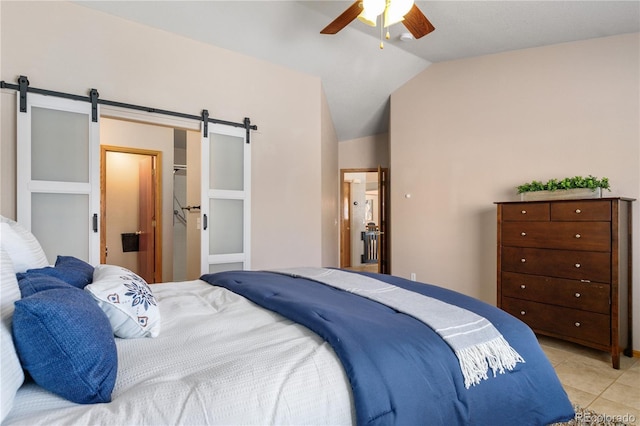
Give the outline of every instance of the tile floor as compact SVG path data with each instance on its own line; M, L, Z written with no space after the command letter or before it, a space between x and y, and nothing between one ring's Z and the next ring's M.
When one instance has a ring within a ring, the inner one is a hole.
M606 353L544 336L538 336L540 344L553 366L570 399L573 403L601 414L627 416L629 424L640 425L640 358L621 356L620 369L616 370L612 368L610 356Z

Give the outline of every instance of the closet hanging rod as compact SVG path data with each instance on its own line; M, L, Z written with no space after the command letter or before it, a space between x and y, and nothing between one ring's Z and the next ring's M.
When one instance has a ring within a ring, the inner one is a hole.
M149 107L114 101L99 99L99 95L96 89L90 89L90 96L84 96L37 88L29 86L29 82L27 76L20 76L18 79L18 84L12 84L4 81L0 81L0 89L4 88L14 90L20 92L20 112L26 112L26 92L92 103L93 107L92 121L97 121L97 110L95 106L99 104L165 115L196 120L204 122L204 127L205 137L207 137L207 124L209 123L226 125L245 128L247 132L247 143L249 143L249 130L258 130L257 125L250 125L250 119L246 117L242 123L210 118L208 114L208 110L204 109L201 115L196 115Z

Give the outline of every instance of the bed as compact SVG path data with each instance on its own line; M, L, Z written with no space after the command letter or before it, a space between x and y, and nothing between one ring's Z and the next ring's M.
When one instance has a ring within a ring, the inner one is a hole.
M203 276L198 280L145 285L135 274L113 265L90 266L70 256L59 256L55 265L49 265L36 239L16 222L2 217L2 341L2 425L106 424L110 425L299 424L335 425L412 424L541 425L573 419L573 407L529 327L499 309L452 291L391 276L358 274L383 285L400 287L462 308L489 321L523 360L472 385L466 385L456 354L443 338L413 316L375 301L299 274L280 271L233 271ZM53 326L47 315L47 295L57 303L53 317L68 308L65 327ZM64 353L45 356L47 342L60 332L56 338L69 340ZM114 312L114 294L136 305L134 313ZM100 320L71 339L67 334L92 322L89 317ZM32 327L35 315L38 329L20 330L26 322ZM122 292L114 287L120 279L127 284ZM70 280L73 290L58 281ZM52 366L47 360L60 357ZM24 349L30 343L38 349ZM319 326L310 317L320 318Z

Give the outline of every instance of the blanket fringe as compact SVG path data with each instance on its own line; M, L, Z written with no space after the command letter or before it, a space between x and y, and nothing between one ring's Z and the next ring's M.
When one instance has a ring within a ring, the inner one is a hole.
M489 341L478 344L456 351L464 378L465 386L467 389L472 385L479 384L481 380L488 380L488 371L490 367L493 372L494 378L497 373L503 374L507 370L513 370L517 362L526 362L508 343L502 335Z

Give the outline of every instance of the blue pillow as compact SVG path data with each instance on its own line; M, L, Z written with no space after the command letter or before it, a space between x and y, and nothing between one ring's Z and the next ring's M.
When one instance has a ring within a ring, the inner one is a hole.
M109 320L91 296L85 291L70 287L41 291L29 297L16 301L12 327L16 349L23 367L40 386L73 402L82 404L110 402L117 372L117 352L115 342Z
M81 260L71 256L58 256L56 262L55 267L47 267L35 269L29 269L26 273L35 273L42 274L57 278L75 287L82 289L87 285L91 283L93 278L93 266Z
M77 275L82 277L82 282L76 287L84 288L84 286L92 282L93 278L94 267L86 262L80 259L76 258L72 256L62 256L58 255L56 260L55 267L63 269L69 271L75 271Z
M16 274L22 298L26 298L41 291L49 290L59 288L75 288L75 287L56 277L38 272L30 272L35 270L29 270L31 271Z

